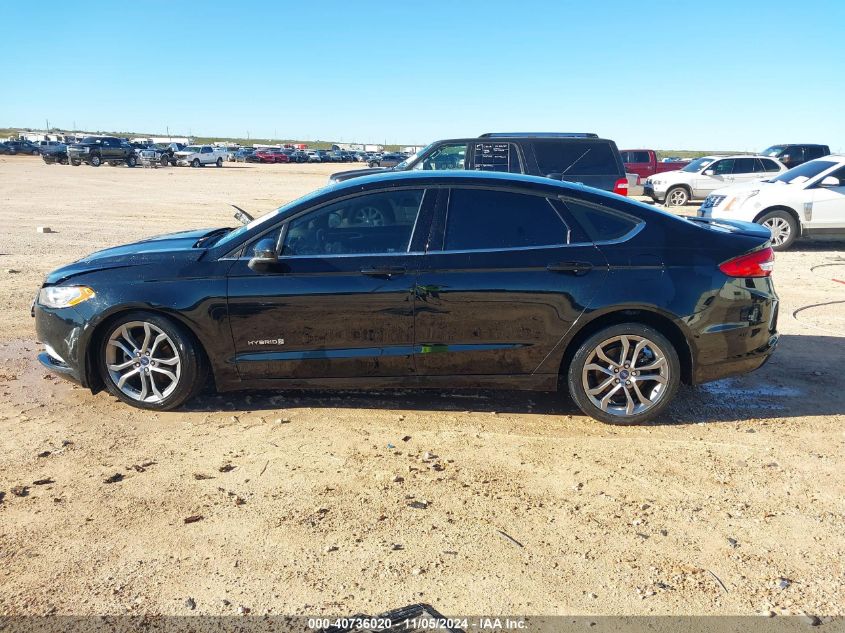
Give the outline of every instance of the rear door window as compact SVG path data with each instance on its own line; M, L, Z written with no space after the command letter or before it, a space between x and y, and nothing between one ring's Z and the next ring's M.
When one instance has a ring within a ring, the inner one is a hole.
M536 140L533 144L538 167L541 175L564 174L568 176L601 175L618 174L620 170L617 163L616 154L609 143L603 142L581 141L562 142L558 140Z
M734 159L733 174L744 174L753 173L755 170L755 158L738 158Z
M550 201L542 196L503 191L476 189L452 189L449 198L444 245L444 250L485 250L551 246L568 244L569 239L569 228Z
M763 167L766 172L777 172L781 170L779 166L774 160L763 158L759 160L762 163Z

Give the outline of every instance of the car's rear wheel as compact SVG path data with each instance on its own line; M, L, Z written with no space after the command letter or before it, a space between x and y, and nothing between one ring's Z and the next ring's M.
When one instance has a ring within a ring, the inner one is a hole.
M220 157L219 156L215 163L216 167L221 168L223 165L223 159Z
M799 229L796 220L789 212L781 210L775 210L764 215L757 221L763 226L767 227L771 232L771 240L772 248L777 251L782 251L790 248L798 236Z
M162 155L160 158L160 165L163 167L169 166L169 159L167 155Z
M102 163L101 159L99 155L93 155L89 160L90 165L94 167L99 167Z
M196 168L200 167L200 160L195 158L191 163L191 167Z
M72 160L70 161L72 166L79 166L81 165L81 161L79 160Z
M690 198L689 193L684 187L674 187L667 190L665 201L666 206L684 206L688 203Z
M680 379L680 365L677 353L672 344L656 329L637 323L626 323L609 327L592 335L578 347L567 370L567 384L572 399L585 414L606 423L627 425L645 422L659 415L669 403L677 390Z
M162 316L141 312L133 312L123 316L111 325L103 337L99 349L99 366L101 375L108 391L124 402L143 409L168 410L180 406L194 396L204 384L206 368L201 354L189 333L180 325Z

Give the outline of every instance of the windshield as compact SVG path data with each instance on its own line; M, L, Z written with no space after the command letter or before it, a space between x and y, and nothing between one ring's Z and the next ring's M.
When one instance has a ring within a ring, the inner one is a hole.
M788 184L800 184L816 176L838 164L830 161L818 160L808 162L788 170L770 179L768 182L782 182Z
M706 167L712 163L715 159L711 157L703 157L693 161L686 166L680 171L687 172L698 172Z
M334 185L329 185L316 190L290 202L258 218L247 224L232 230L214 243L214 246L220 246L230 242L249 231L253 230L270 223L275 219L277 219L291 208L309 200L319 196Z
M398 170L407 169L411 163L415 162L418 158L427 153L434 143L432 143L409 157L396 165L395 169Z
M777 157L785 148L785 146L779 145L775 145L763 150L762 155L770 157Z

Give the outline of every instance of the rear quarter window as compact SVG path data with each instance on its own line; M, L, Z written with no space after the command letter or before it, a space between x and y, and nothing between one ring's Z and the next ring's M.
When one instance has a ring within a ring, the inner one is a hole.
M636 228L643 221L638 218L603 207L588 204L572 199L565 199L564 206L575 220L571 238L572 242L603 242L617 240L624 237Z
M568 176L587 175L620 175L620 169L617 160L617 153L610 143L585 141L571 142L565 142L550 140L537 140L533 144L540 175L560 174L564 173Z

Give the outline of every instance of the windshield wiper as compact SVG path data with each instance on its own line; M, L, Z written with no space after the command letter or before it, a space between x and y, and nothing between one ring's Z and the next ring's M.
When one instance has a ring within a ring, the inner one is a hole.
M233 216L244 225L247 225L255 219L251 215L244 210L237 206L233 204L230 205L238 211Z

